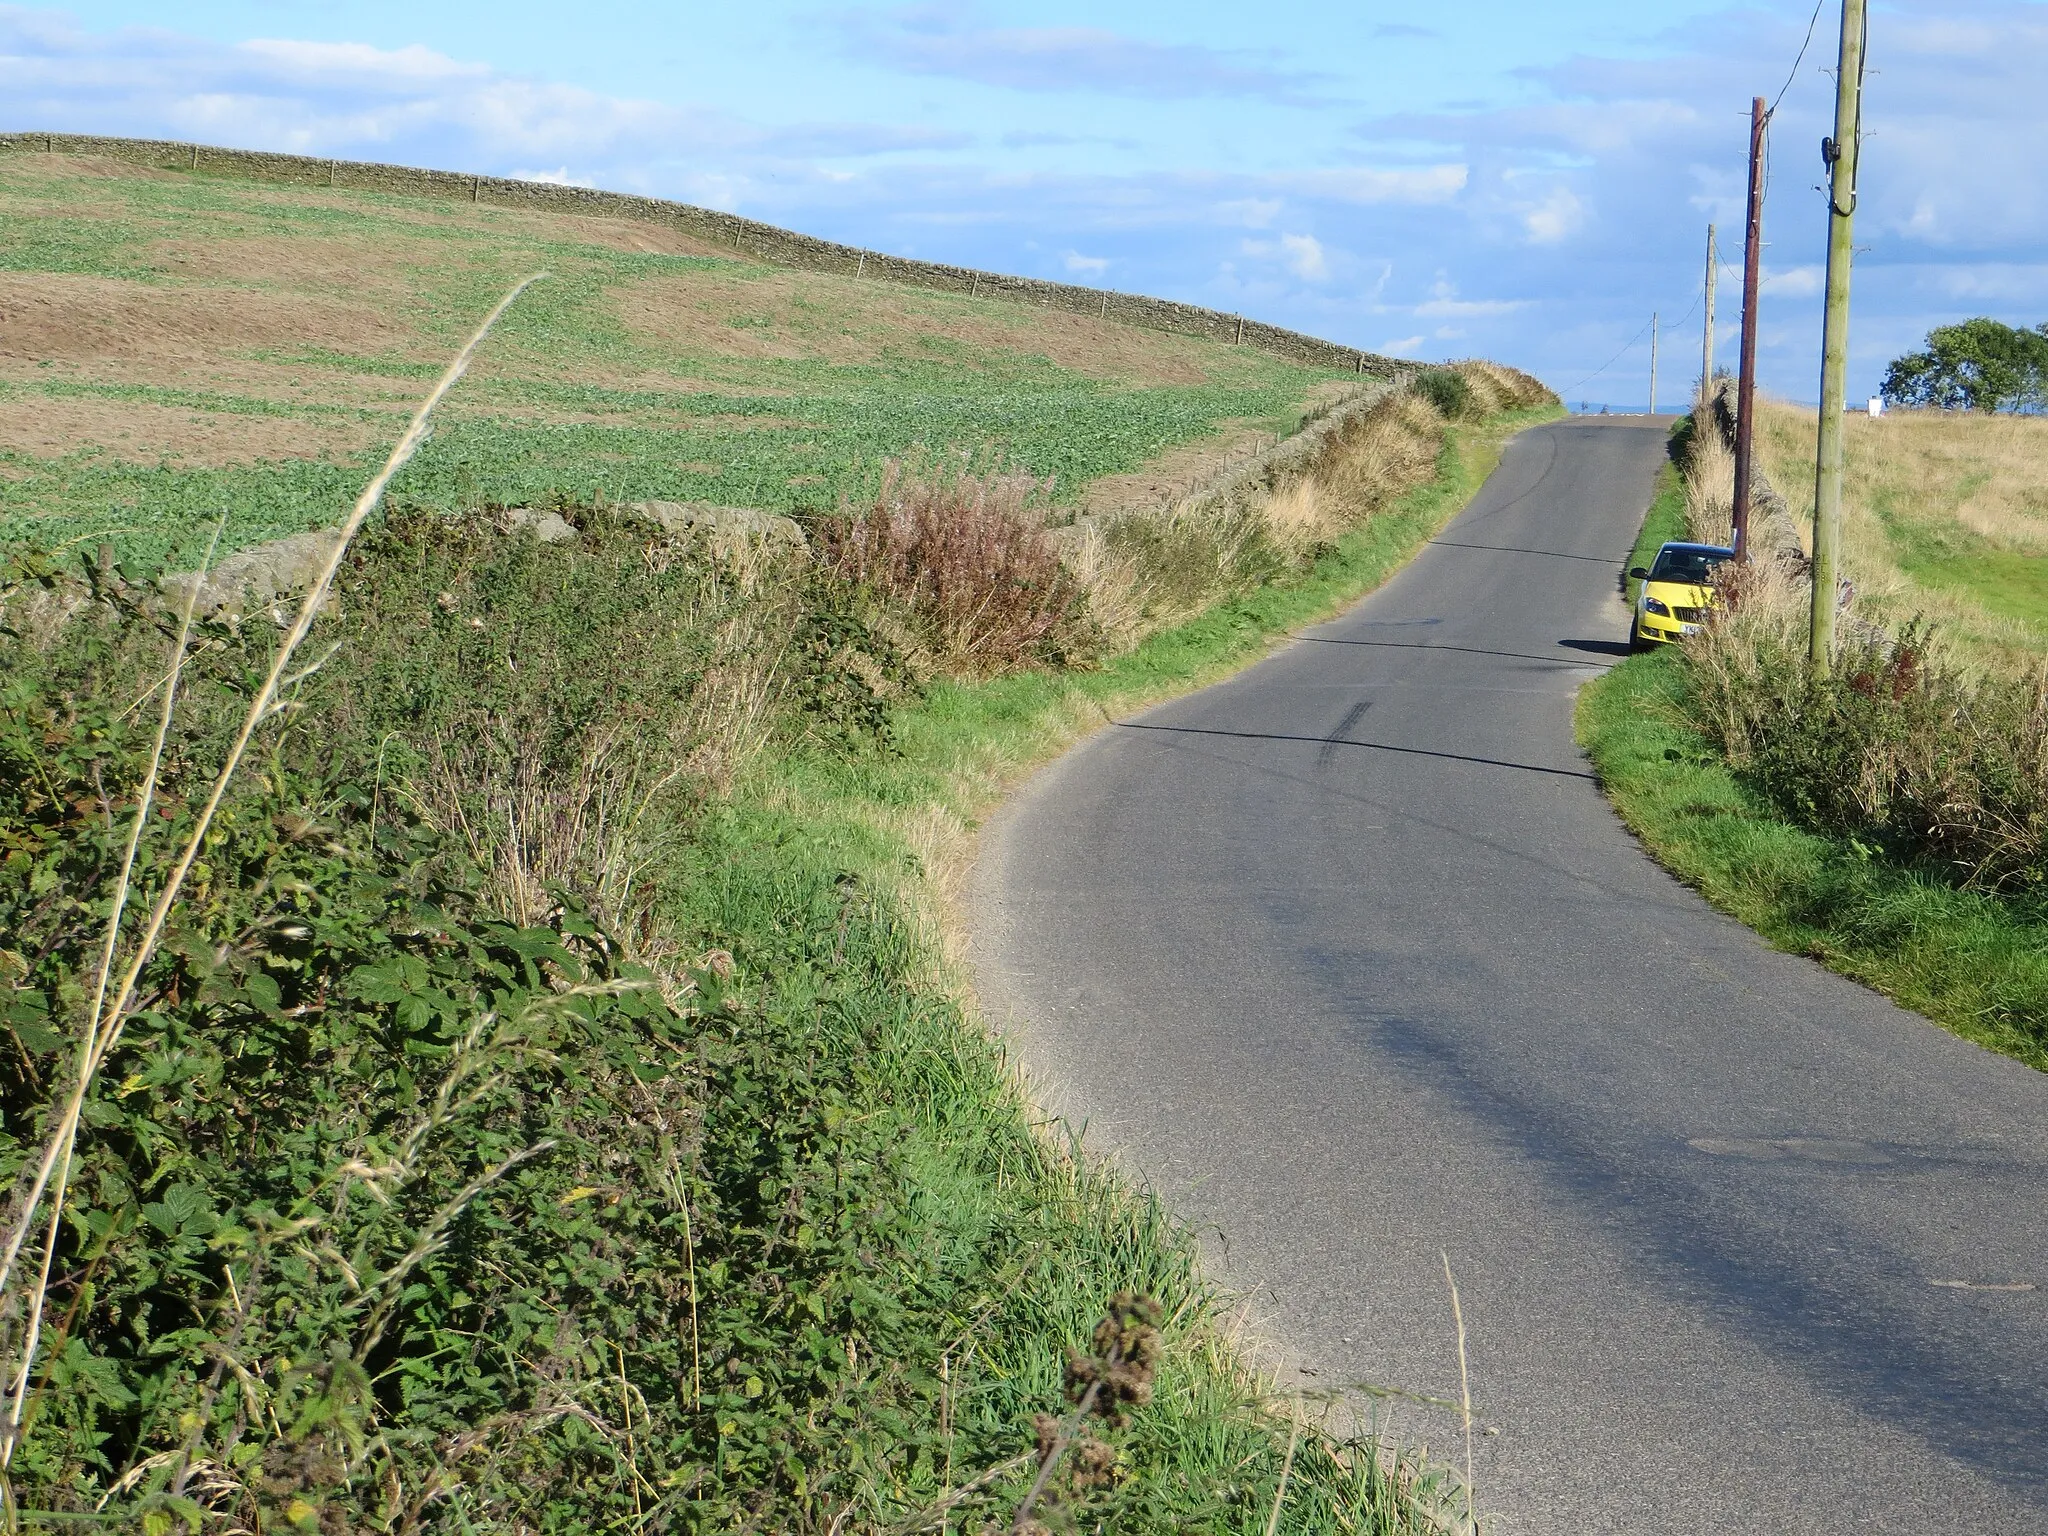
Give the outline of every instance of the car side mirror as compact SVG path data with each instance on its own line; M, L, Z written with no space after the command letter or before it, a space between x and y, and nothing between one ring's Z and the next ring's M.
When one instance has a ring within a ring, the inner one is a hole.
M1631 579L1645 580L1648 579L1648 571L1640 565L1630 570L1629 575Z

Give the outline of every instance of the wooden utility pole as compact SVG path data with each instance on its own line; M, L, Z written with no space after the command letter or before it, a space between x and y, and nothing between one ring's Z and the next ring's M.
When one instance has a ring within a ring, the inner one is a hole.
M1711 397L1713 381L1718 263L1715 224L1708 225L1704 301L1705 316L1704 320L1700 393L1702 400Z
M1764 98L1758 95L1752 102L1743 312L1740 349L1733 502L1733 542L1738 558L1747 560L1751 497L1752 453L1763 186L1763 149L1768 113Z
M1649 411L1651 415L1656 415L1659 353L1659 314L1653 311L1651 330L1652 347L1651 352L1649 398Z
M1864 0L1843 0L1834 132L1822 145L1823 160L1830 172L1829 232L1813 534L1810 666L1814 678L1826 678L1831 666L1838 598L1838 569L1849 304L1860 131L1860 92L1866 46Z

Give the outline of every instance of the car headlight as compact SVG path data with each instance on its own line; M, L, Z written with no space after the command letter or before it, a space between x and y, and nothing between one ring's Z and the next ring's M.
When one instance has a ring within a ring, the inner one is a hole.
M1649 597L1644 600L1645 611L1666 618L1671 618L1671 612L1668 606L1662 601L1653 597Z

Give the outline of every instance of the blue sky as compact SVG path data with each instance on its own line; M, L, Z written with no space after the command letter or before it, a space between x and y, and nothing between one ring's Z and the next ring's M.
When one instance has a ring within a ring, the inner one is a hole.
M1723 228L1722 353L1732 355L1747 101L1786 88L1775 124L1761 351L1765 385L1797 399L1814 396L1823 218L1817 141L1829 129L1837 0L1824 0L1810 50L1794 71L1814 0L1728 5L1659 0L1317 7L989 0L870 6L817 1L582 7L382 0L109 0L58 10L0 6L0 127L142 134L559 179L688 199L890 251L1183 298L1409 357L1490 356L1534 370L1570 397L1639 405L1648 392L1648 316L1664 314L1666 402L1698 372L1702 240L1709 219ZM2048 319L2048 183L2038 94L2048 75L2048 3L2033 0L1875 0L1851 382L1861 392L1931 325L1979 312L2029 324Z

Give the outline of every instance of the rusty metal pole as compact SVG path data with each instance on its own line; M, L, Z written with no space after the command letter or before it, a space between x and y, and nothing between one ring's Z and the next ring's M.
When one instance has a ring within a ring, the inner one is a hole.
M1733 505L1733 543L1739 559L1749 559L1748 536L1751 507L1752 453L1763 187L1763 155L1767 116L1766 100L1759 95L1752 102L1743 312L1740 351Z

